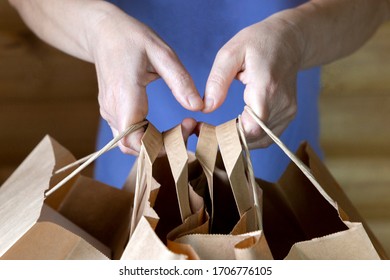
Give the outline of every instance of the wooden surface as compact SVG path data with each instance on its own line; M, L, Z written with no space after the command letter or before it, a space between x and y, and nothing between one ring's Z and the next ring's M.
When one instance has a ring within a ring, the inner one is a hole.
M390 22L380 28L373 38L353 55L326 66L323 69L323 88L320 102L322 131L321 138L322 144L325 154L325 163L380 240L390 257L390 116Z
M1 183L47 133L68 147L78 158L94 151L94 147L98 121L97 86L95 72L93 65L73 58L50 47L33 35L23 23L15 11L11 8L6 0L0 0L0 142L0 181Z
M5 0L0 0L0 171L0 185L41 139L46 134L50 134L72 151L76 157L81 157L94 151L98 114L96 77L93 66L70 57L57 51L43 43L28 30ZM323 90L320 103L322 132L321 139L325 155L325 163L363 216L367 221L390 255L390 144L390 127L388 123L390 119L390 24L386 24L380 30L365 46L353 55L323 68Z

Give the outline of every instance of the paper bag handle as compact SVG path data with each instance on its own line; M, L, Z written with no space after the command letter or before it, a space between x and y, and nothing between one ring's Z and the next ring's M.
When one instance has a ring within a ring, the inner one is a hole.
M251 200L251 194L248 187L247 180L245 173L245 166L242 154L242 147L237 128L237 120L235 119L216 127L216 134L220 151L225 167L236 203L240 216L241 216L254 205Z
M196 156L206 176L211 202L212 213L210 223L212 226L214 210L213 175L215 169L218 150L218 142L216 132L216 127L205 123L202 123L198 139L198 142L196 150ZM242 142L242 150L244 153L244 157L246 161L245 171L242 175L240 181L245 181L245 173L247 176L249 187L251 189L253 198L253 205L251 202L251 207L254 207L256 215L257 227L262 229L262 223L257 191L257 187L251 162L249 151L241 125L240 119L238 119L238 128L237 128L233 125L228 126L233 130L232 133L237 135L237 129L238 129L239 135ZM246 202L239 200L235 204L241 205ZM237 207L238 209L246 207L242 207Z
M115 147L120 140L129 134L147 125L149 121L145 120L136 124L134 124L118 135L106 144L103 148L98 151L75 162L60 169L57 173L64 171L73 167L81 163L82 164L72 172L58 183L50 189L44 193L45 198L49 196L65 184L89 165L104 153L110 150Z
M152 166L154 162L158 156L163 146L163 142L161 134L150 122L141 140L141 149L138 157L136 179L135 189L134 192L133 209L131 217L130 230L130 236L134 231L136 226L147 208L147 204L149 200L152 189Z
M282 150L296 165L303 173L315 187L320 193L331 205L337 209L337 205L335 201L327 194L315 178L308 167L286 147L282 141L265 125L249 106L245 106L245 109L256 122L267 134Z
M175 182L176 192L180 210L181 218L183 222L188 217L192 214L189 198L188 173L188 158L187 149L184 140L182 132L181 123L175 127L163 133L163 141L165 149L171 169L172 174Z
M211 201L211 209L210 224L212 227L214 215L214 202L213 179L213 175L215 168L218 150L218 142L216 136L216 130L215 126L210 125L206 123L202 123L199 134L196 149L195 155L205 174L208 186L209 193Z
M250 188L251 188L253 201L253 206L255 210L255 212L258 228L261 229L263 228L262 219L261 208L258 196L258 190L259 192L258 186L256 182L251 159L250 154L249 148L247 144L245 135L241 120L241 116L239 116L237 120L238 120L237 124L240 137L244 154L244 157L246 162L246 166L247 176Z

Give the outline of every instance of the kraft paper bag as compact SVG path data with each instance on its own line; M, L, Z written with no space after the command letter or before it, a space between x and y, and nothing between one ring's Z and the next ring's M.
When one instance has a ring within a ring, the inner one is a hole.
M297 152L297 156L309 169L317 183L313 184L293 161L289 166L278 183L273 184L257 179L256 180L262 191L262 217L263 221L261 234L256 235L246 226L235 232L238 227L228 234L210 234L184 233L170 238L168 246L171 250L185 254L194 259L237 259L241 258L256 259L264 259L271 255L269 249L275 259L348 259L361 259L368 260L387 259L385 252L366 224L342 190L318 157L307 143L303 143ZM235 179L240 184L238 195L243 195L244 199L248 197L244 183L249 177L239 175L246 174L238 160L233 160L229 163L229 159L237 159L241 145L236 139L234 121L216 127L218 143L226 171L240 217L242 218L240 203L237 203L238 196L234 192ZM205 171L206 174L218 174L218 169L209 164L209 172ZM212 228L218 220L217 210L212 216ZM208 147L213 147L213 140L208 136ZM210 192L215 194L210 197L218 197L215 186ZM202 161L201 153L197 152L198 159ZM212 205L213 208L220 209L220 206ZM246 235L248 239L240 239ZM208 155L213 154L209 149Z
M132 214L138 217L133 224L135 227L123 256L129 259L225 259L272 258L266 243L265 238L255 219L256 215L247 184L244 162L240 155L242 151L235 120L230 123L228 127L234 127L234 138L229 137L221 143L226 143L225 150L229 150L230 141L234 139L233 145L238 144L235 157L228 161L230 169L229 176L223 166L219 170L215 170L214 166L217 160L218 148L217 136L215 127L204 124L199 137L197 150L195 155L187 151L184 141L180 125L161 134L155 130L145 133L142 143L140 155L127 183L127 188L135 194L134 207L138 212ZM151 193L153 182L158 184L158 193L155 197ZM162 147L166 151L166 156L156 158ZM230 134L230 130L225 129L221 139ZM247 188L246 192L239 188L243 186ZM142 193L144 198L139 197L136 193ZM208 252L201 248L208 247ZM217 210L215 206L223 208ZM245 178L245 182L240 181ZM185 240L189 237L190 241Z
M124 259L170 259L172 260L189 258L184 254L173 252L166 247L166 237L169 231L174 230L179 231L191 229L203 232L208 232L208 216L205 211L203 198L197 194L189 183L188 174L188 165L196 159L187 153L180 125L162 134L153 127L149 125L141 141L141 151L136 164L133 168L125 187L134 193L134 208L132 218L132 227L128 244L123 254ZM156 158L164 147L166 153L164 157Z
M69 175L72 170L68 170L55 175L57 170L75 161L71 153L47 135L37 146L10 177L0 188L0 259L119 259L122 255L128 238L132 200L131 194L124 190L120 190L78 174L61 188L45 199L45 192Z
M189 259L272 259L261 225L260 219L254 205L252 190L246 172L248 168L241 153L243 152L237 128L236 119L225 124L215 127L206 124L202 124L196 152L196 157L204 172L211 203L209 210L211 212L210 231L205 233L188 230L180 232L169 232L168 237L168 247L173 251L180 253L187 254ZM260 199L262 194L256 194Z
M132 170L127 183L127 187L131 192L135 193L134 208L137 212L133 212L132 224L135 228L132 232L126 249L123 256L128 259L189 259L186 254L174 252L166 246L167 236L171 231L177 234L184 232L208 232L209 224L209 218L205 208L203 197L196 192L190 183L190 177L197 176L200 170L196 163L194 155L188 152L185 145L180 124L171 130L161 133L154 129L147 130L144 135L142 141L141 151L136 163ZM163 148L166 155L157 157ZM143 193L142 197L136 193ZM143 205L138 207L135 205Z
M277 259L324 259L328 260L343 259L387 259L385 252L362 218L316 154L307 143L303 143L296 153L299 159L308 166L323 190L318 190L303 174L294 163L290 164L279 181L273 184L258 179L258 184L263 190L263 218L265 231L273 256ZM335 203L331 203L323 195L324 191Z
M149 124L142 139L141 152L136 164L131 171L124 188L120 190L79 174L71 177L72 169L59 172L64 167L76 161L70 152L48 136L43 139L0 189L0 259L210 259L388 259L383 249L363 220L321 161L307 144L302 144L296 155L310 170L310 174L304 173L292 162L279 181L273 184L254 177L248 151L242 131L237 128L237 119L216 127L203 124L200 132L196 154L189 153L186 149L180 125L162 134ZM48 197L44 194L58 183L71 178L66 184ZM158 157L165 150L166 156Z
M273 256L277 259L379 259L388 259L380 244L348 198L319 158L307 143L302 143L295 156L282 142L261 120L250 107L246 106L245 109L254 120L292 161L278 182L273 184L257 179L259 185L263 191L263 212L264 230Z
M75 162L72 154L49 136L45 137L0 189L0 259L186 259L187 256L171 252L163 242L167 232L182 224L201 228L201 232L208 232L208 217L204 209L203 199L187 185L190 212L181 218L181 209L188 210L182 204L179 208L176 192L179 185L188 180L180 174L181 181L168 176L162 171L158 177L163 187L152 177L152 165L162 147L162 135L149 123L143 139L143 151L137 161L140 172L132 171L129 177L129 185L120 190L78 174L67 183L47 198L44 194L58 183L64 181L73 170L72 169L56 174L63 167ZM158 194L162 203L166 203L166 197L171 201L167 204L154 205ZM158 215L153 206L160 207ZM194 161L194 155L187 154L192 158L189 162ZM169 162L166 157L160 160ZM176 153L169 152L175 158ZM163 222L157 226L161 218ZM169 164L166 165L171 173ZM173 145L171 151L176 149Z

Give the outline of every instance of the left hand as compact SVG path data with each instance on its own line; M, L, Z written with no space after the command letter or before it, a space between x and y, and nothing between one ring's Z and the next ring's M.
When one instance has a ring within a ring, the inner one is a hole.
M218 108L224 101L231 83L235 77L245 85L244 96L245 103L252 108L256 114L276 135L280 135L294 117L297 109L296 94L296 85L297 73L300 68L302 43L299 31L290 23L278 17L271 16L270 18L243 29L221 48L216 57L206 85L204 101L205 105L203 112L211 112ZM254 148L266 147L272 143L271 139L266 135L247 112L243 110L242 121L249 147Z

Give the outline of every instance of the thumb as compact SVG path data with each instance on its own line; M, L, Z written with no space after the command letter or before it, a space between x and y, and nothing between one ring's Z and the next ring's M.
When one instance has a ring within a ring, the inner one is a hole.
M233 80L242 69L242 66L244 62L243 56L240 51L234 51L225 46L218 53L216 57L209 75L206 85L204 99L205 106L202 112L208 113L213 111L222 105L227 95L228 90Z
M190 75L180 61L176 54L170 48L161 48L157 50L155 49L148 51L149 59L155 70L162 78L170 89L176 100L185 108L192 111L200 111L203 107L203 102L200 96Z

